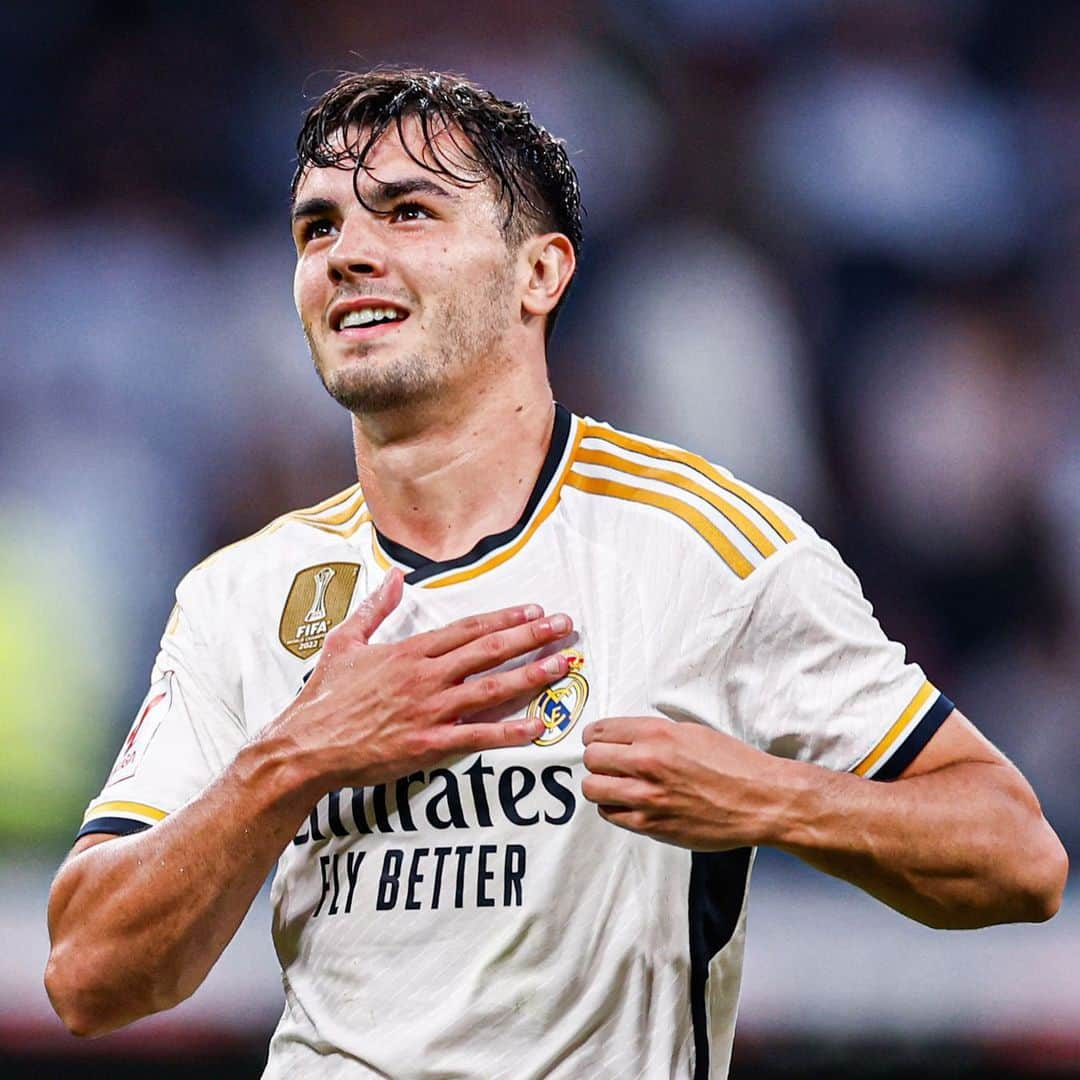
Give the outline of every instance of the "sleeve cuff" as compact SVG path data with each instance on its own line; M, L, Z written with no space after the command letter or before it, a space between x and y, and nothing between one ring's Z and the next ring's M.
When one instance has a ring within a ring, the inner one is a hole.
M926 681L896 722L874 748L852 771L865 778L885 781L897 779L927 744L955 707L952 701Z
M96 817L85 822L76 835L76 840L91 834L110 834L120 836L138 833L151 827L148 823L127 818L115 817Z
M167 812L148 804L126 800L99 801L88 809L76 838L93 833L105 833L115 835L129 835L143 830L162 820L167 816Z

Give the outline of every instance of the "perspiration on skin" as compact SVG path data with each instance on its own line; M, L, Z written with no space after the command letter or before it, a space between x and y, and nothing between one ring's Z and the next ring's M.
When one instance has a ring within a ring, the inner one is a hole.
M413 120L374 144L358 199L348 162L330 161L302 170L296 194L296 302L320 376L353 413L356 464L362 483L353 531L366 528L372 554L362 556L329 521L301 513L320 543L282 530L259 539L258 587L271 591L314 562L377 557L379 534L448 575L462 559L478 571L493 543L491 589L551 587L556 565L584 608L613 561L605 544L663 534L653 566L620 549L652 602L648 633L673 610L654 580L694 567L692 608L787 615L774 638L815 613L801 592L811 561L785 586L782 601L758 605L749 553L745 579L712 556L720 546L748 539L724 508L735 484L710 465L672 448L636 439L619 453L615 432L568 418L555 456L567 481L542 480L559 421L546 372L545 332L574 274L578 236L534 230L517 243L500 227L500 193L489 184L458 184L412 160ZM544 656L574 630L569 613L547 616L528 601L380 645L372 637L403 601L404 573L396 567L344 622L330 630L303 690L280 711L278 697L229 763L179 794L158 823L115 844L105 831L82 837L56 877L48 906L52 948L45 982L59 1016L77 1034L100 1034L182 1001L199 985L228 943L274 862L292 862L318 923L302 898L291 913L308 930L349 930L323 915L355 904L367 868L354 851L303 845L331 792L397 784L434 766L511 746L533 755L544 721L528 713L489 723L486 709L534 695L568 673L566 656ZM585 775L580 791L600 808L600 817L576 801L572 824L547 834L574 855L579 876L535 875L574 902L582 873L600 877L596 896L620 899L611 877L628 863L601 864L590 853L634 847L638 861L686 869L702 854L761 842L779 846L931 925L966 926L1051 916L1060 902L1068 861L1023 777L955 711L889 784L838 771L852 765L829 757L827 726L847 711L821 707L808 725L808 761L785 760L719 729L719 673L709 669L706 702L689 714L715 723L675 722L658 715L606 716L558 746ZM513 817L542 812L508 785L500 894L497 852L473 863L455 831L453 872L479 908L502 896L509 914L529 900ZM370 820L380 848L374 906L433 903L434 845L418 832L407 866L404 843ZM598 1049L576 1041L581 1053L623 1054L640 1032L638 1001L626 1000L625 972L658 968L636 936L621 942L604 1022L618 1010L634 1020ZM635 651L620 646L629 611L621 588L590 627L580 626L624 665L619 686L644 678L646 638ZM876 711L875 676L859 676L855 688L871 751L904 715L903 700ZM199 628L211 625L223 591L216 569L190 585ZM192 644L196 674L231 661L219 688L251 677L234 642L211 659ZM688 1026L687 978L649 981L650 994L673 994L665 1017ZM221 688L202 717L237 735L245 705L229 706ZM821 554L826 544L780 530L788 552ZM545 924L539 920L513 928L514 939L535 947ZM395 317L363 322L345 317L363 306L391 309ZM608 925L571 927L591 940L627 927L614 917ZM264 612L252 610L245 643L265 641ZM620 702L630 711L665 710L645 693ZM545 544L551 556L522 577L510 576ZM560 811L549 799L547 820L527 834L533 845ZM821 641L831 658L846 639L832 630ZM873 657L884 635L861 621ZM695 620L679 611L668 645ZM684 1029L675 1036L688 1069L692 1048ZM733 731L747 731L760 713L748 707ZM556 804L565 782L538 783ZM670 890L672 874L654 873L652 888ZM340 998L327 1005L328 1028L339 1020ZM813 674L794 664L796 691ZM412 923L398 927L404 942L418 940ZM698 964L688 942L677 963ZM681 661L669 650L663 681ZM277 668L301 661L283 650ZM471 1013L451 1020L475 1029Z
M463 375L461 367L469 361L468 378L479 381L497 379L499 366L513 361L505 342L508 331L521 314L512 303L519 269L499 223L500 209L490 183L460 185L428 175L412 160L422 149L417 122L406 122L404 145L393 130L372 147L361 183L362 203L357 197L349 167L310 169L298 184L293 213L293 233L297 256L293 295L318 373L332 396L351 412L368 415L440 400ZM391 302L404 316L384 325L348 328L330 324L336 306L362 300ZM435 137L453 150L449 132Z

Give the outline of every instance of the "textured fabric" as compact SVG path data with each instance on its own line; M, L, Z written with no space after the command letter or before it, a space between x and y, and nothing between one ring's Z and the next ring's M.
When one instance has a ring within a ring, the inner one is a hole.
M358 487L282 519L196 568L182 583L144 705L109 782L88 809L83 832L113 832L151 826L192 798L293 698L316 663L325 633L375 587L392 560L407 571L405 597L374 640L395 641L469 614L527 601L573 615L573 671L550 692L504 707L502 717L537 710L548 726L535 745L468 756L380 787L334 791L320 801L281 857L273 888L274 936L284 975L286 1007L272 1042L266 1077L657 1078L726 1075L737 1008L751 852L703 857L607 826L581 796L583 727L608 715L656 715L710 726L777 754L874 776L938 716L940 696L881 631L851 572L792 510L680 449L621 433L560 411L552 450L521 522L449 564L434 563L376 534Z

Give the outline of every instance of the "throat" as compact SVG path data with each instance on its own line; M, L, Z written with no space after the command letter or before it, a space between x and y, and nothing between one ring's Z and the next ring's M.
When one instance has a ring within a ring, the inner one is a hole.
M361 483L375 523L378 540L386 555L403 566L419 570L438 564L465 562L512 541L528 527L553 479L567 441L570 424L569 412L549 405L542 429L526 437L524 423L515 446L480 431L458 442L455 453L442 455L429 470L395 478L397 482L388 486L386 472L361 471Z
M523 513L530 489L521 480L520 497L512 502L491 497L471 500L464 498L448 517L437 517L419 507L402 523L401 536L408 538L399 540L379 530L379 537L387 553L397 561L416 568L432 563L447 563L466 556L490 538L511 532Z

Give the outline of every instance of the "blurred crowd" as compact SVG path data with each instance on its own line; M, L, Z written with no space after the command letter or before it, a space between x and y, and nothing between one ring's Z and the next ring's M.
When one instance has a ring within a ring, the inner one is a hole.
M353 482L347 419L317 384L292 306L287 200L295 134L305 103L341 69L400 61L465 72L507 98L528 100L538 120L565 140L580 173L588 216L581 274L553 342L551 369L558 397L574 409L692 447L796 506L857 569L882 622L945 691L1027 772L1066 843L1080 843L1080 660L1075 646L1080 625L1080 8L1067 0L1030 5L1000 0L655 0L630 4L553 1L504 16L505 4L240 2L228 4L58 1L7 12L0 67L10 118L0 157L0 341L6 368L0 387L0 709L1 843L66 846L141 698L176 580L208 552Z

